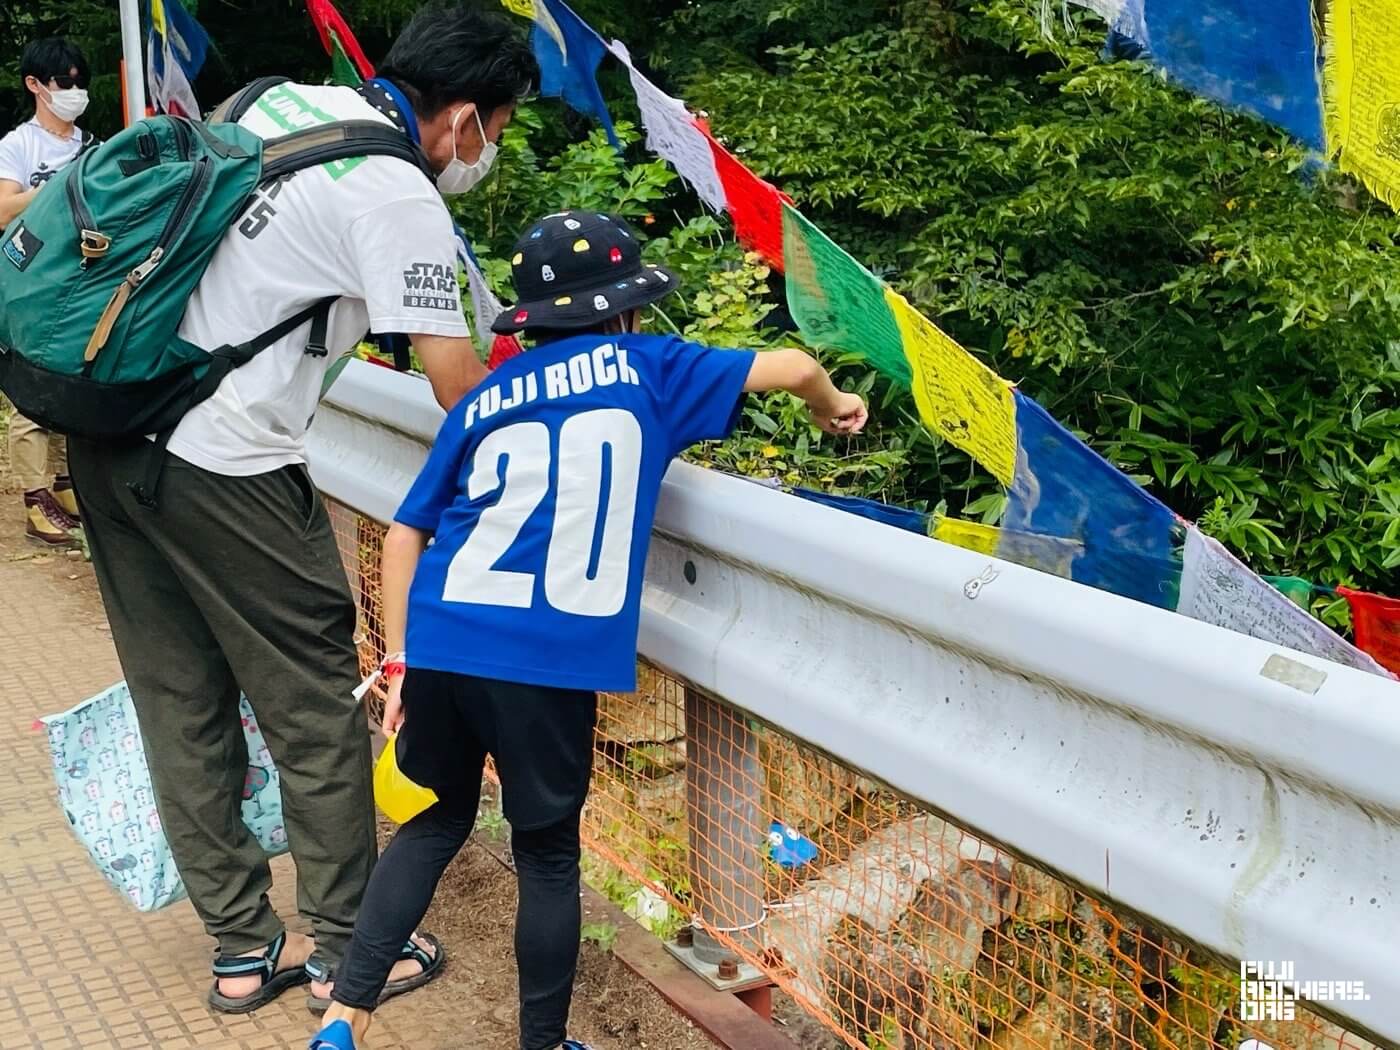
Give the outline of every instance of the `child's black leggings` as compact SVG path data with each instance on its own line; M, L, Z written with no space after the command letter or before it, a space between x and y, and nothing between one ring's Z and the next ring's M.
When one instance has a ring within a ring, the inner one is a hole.
M511 844L520 885L515 930L515 952L519 970L521 1050L554 1050L564 1041L579 947L580 922L579 815L542 829L512 832ZM373 870L348 952L334 979L333 999L349 1007L374 1008L393 964L426 913L442 873L470 836L479 803L479 789L440 801L401 827Z

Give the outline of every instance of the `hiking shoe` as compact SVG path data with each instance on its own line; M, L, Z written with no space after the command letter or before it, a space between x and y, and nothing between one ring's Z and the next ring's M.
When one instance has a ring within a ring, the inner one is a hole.
M26 511L26 535L49 546L68 545L74 541L69 531L77 527L77 521L69 516L49 490L44 489L24 494L24 503Z
M585 1044L571 1040L566 1040L558 1050L592 1050Z
M75 492L70 478L66 476L58 476L51 490L55 500L67 515L76 523L80 523L81 517Z

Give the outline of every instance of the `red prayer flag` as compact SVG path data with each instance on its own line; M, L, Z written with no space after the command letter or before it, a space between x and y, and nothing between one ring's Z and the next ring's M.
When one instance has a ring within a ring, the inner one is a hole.
M487 368L494 369L505 361L523 352L523 347L514 335L496 335L487 362Z
M726 198L726 208L732 218L738 238L744 245L757 252L778 271L784 271L782 206L784 202L791 204L791 200L774 186L756 175L714 138L705 122L697 119L695 123L708 140Z
M1400 600L1358 591L1339 586L1336 591L1346 598L1352 611L1356 645L1369 654L1390 671L1400 674Z
M306 0L307 10L328 55L334 57L335 53L331 37L332 30L342 49L355 65L362 78L368 79L374 76L374 67L365 56L349 26L330 0Z

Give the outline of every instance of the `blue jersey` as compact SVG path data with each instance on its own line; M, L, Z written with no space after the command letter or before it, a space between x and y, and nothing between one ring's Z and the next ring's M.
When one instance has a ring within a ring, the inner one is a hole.
M644 568L657 497L670 459L696 441L726 437L735 426L753 352L711 349L671 337L590 335L550 343L506 361L448 414L423 470L396 515L397 522L434 534L412 582L407 623L407 663L413 667L558 688L628 691L635 688L636 645Z

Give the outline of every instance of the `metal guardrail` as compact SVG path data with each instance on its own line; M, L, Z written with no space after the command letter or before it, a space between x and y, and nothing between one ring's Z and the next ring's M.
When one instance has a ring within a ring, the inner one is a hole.
M649 661L1022 854L1084 889L1139 913L1232 960L1293 961L1297 982L1363 980L1370 998L1318 1007L1380 1041L1400 1042L1400 684L678 462L667 475L649 560L639 649ZM330 391L307 439L313 477L324 492L366 515L387 522L417 471L442 417L425 382L353 362Z

